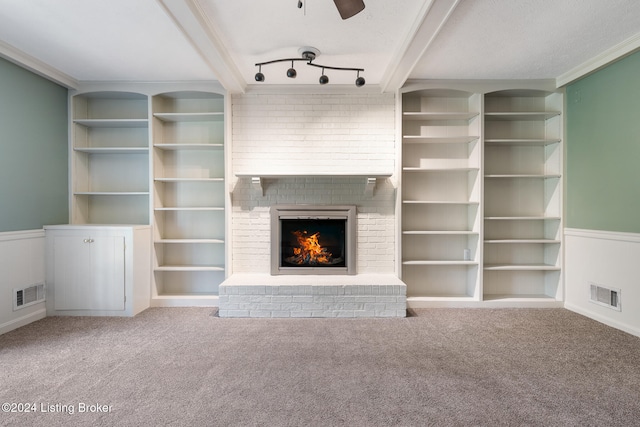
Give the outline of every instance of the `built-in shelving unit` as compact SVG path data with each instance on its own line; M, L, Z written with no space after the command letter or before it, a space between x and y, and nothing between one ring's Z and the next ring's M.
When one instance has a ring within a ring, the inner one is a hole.
M73 95L71 105L71 137L72 141L71 164L71 222L77 224L149 224L149 138L148 97L142 94L127 92L90 92Z
M482 180L479 174L481 167L481 95L453 90L423 90L404 94L402 101L402 115L401 242L401 278L407 285L407 295L413 302L445 299L474 301L480 298L480 259L481 225L480 214Z
M218 285L225 279L225 216L224 97L219 93L185 91L155 95L152 100L153 132L154 243L155 247L153 305L174 305L176 300L184 299L191 301L210 298L218 293Z
M545 85L528 84L526 89L510 89L509 84L473 82L458 85L447 82L442 90L430 83L420 88L418 84L402 92L401 105L402 125L399 238L401 279L406 283L409 306L522 304L534 306L551 306L562 300L561 257L563 151L562 147L563 129L562 122L563 94Z
M485 94L485 127L484 174L485 182L484 267L483 300L524 300L555 301L561 299L561 277L562 151L562 111L563 101L560 93L531 90L506 90Z

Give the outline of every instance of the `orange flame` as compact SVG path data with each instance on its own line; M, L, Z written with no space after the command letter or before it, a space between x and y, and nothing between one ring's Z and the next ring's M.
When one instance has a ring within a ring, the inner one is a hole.
M299 247L293 248L294 254L294 262L298 264L322 264L331 263L332 255L327 249L321 246L318 240L320 233L318 232L308 236L306 229L305 231L295 231L291 233L296 236Z

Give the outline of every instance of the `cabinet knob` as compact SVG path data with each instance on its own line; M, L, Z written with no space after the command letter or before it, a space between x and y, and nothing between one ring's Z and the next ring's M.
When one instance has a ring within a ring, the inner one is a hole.
M83 243L93 243L94 241L93 239L89 238L87 239L82 240L85 242Z

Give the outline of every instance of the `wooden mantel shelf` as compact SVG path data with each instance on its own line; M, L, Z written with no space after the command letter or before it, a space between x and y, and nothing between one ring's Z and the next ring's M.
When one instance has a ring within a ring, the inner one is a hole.
M247 173L236 173L235 176L239 178L249 178L255 188L260 190L261 194L265 196L266 179L273 180L289 178L366 178L365 195L369 197L373 196L374 190L377 184L377 179L385 179L391 177L392 173L381 172L383 173L311 173L255 173L251 174Z

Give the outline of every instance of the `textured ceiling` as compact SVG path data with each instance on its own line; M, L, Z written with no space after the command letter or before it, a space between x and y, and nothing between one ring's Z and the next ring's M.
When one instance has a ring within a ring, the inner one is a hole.
M262 1L248 0L0 0L0 55L18 61L27 57L76 81L188 81L219 80L228 90L239 91L254 83L255 63L279 58L299 56L298 48L311 45L321 51L316 63L334 66L364 68L368 86L380 85L388 91L400 86L408 79L531 79L556 78L616 45L640 34L640 0L365 0L366 9L351 19L341 20L332 0L303 0L304 8L297 8L297 0ZM298 63L298 78L291 80L284 76L289 64L275 64L263 68L267 84L316 84L321 71ZM353 87L354 73L328 71L330 86L343 83Z
M620 42L640 32L640 1L632 0L469 0L460 2L445 26L427 52L412 71L411 78L448 79L530 79L555 78Z

